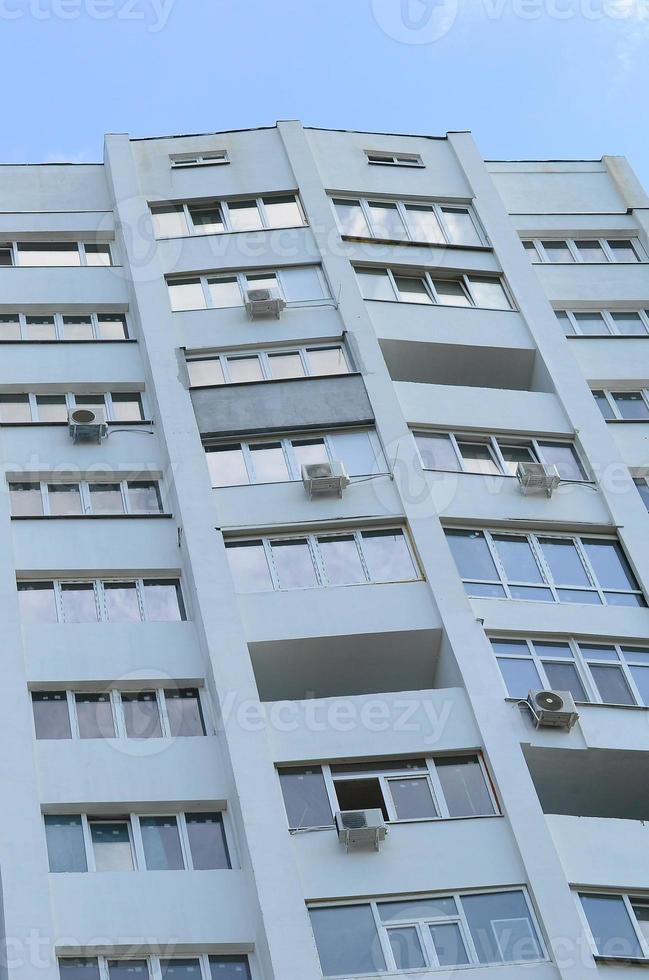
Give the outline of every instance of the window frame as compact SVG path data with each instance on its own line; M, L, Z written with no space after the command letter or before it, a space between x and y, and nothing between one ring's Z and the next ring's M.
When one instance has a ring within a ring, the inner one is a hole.
M185 235L155 235L155 220L153 224L155 241L162 241L188 237L204 237L213 235L251 233L257 231L270 231L304 227L308 225L304 208L297 190L284 193L272 193L240 198L200 198L178 201L153 201L148 203L152 218L155 218L156 208L172 207L182 209L187 230ZM277 226L271 224L266 207L266 202L275 198L282 199L288 197L293 197L302 220L300 224L294 224ZM229 204L245 203L255 201L261 225L257 228L242 232L234 227L229 212ZM220 211L223 227L223 231L200 231L201 226L195 224L191 213L193 208L210 206Z
M199 153L182 153L169 155L171 169L183 169L193 167L209 166L229 164L231 162L226 148L221 150L207 151Z
M260 269L234 270L230 272L220 271L193 274L167 275L165 279L168 291L170 286L181 285L188 281L199 281L205 305L198 307L174 307L169 293L170 304L172 313L195 312L205 310L237 309L245 305L245 292L249 289L248 276L255 277L274 276L280 293L288 308L296 308L335 305L328 283L321 264L313 263L304 263L269 269ZM283 278L283 271L306 268L315 270L323 293L322 297L309 300L287 300L286 285ZM220 306L213 303L210 288L210 280L235 280L241 296L241 302L231 306Z
M648 604L646 596L638 581L638 577L620 539L609 535L587 534L583 536L589 540L600 540L618 546L638 586L636 589L605 589L599 584L593 567L582 544L582 535L552 532L513 531L485 528L446 526L444 531L477 533L481 534L499 576L498 580L483 579L472 577L465 581L457 570L465 586L475 584L498 584L503 590L504 596L472 596L467 589L467 597L476 599L491 598L507 599L519 602L538 601L535 597L528 599L512 596L510 586L534 588L550 592L553 603L571 606L579 603L562 602L558 595L560 589L589 594L598 594L600 606L616 605L608 602L606 593L638 596L642 601L636 608L646 608ZM573 544L586 576L590 581L590 587L574 585L557 585L543 553L539 538L556 540ZM493 539L494 535L526 541L541 578L541 582L510 581Z
M629 891L610 891L605 888L601 889L587 887L573 890L579 914L585 929L589 944L595 960L617 961L624 962L632 961L636 962L638 958L627 956L616 956L599 952L581 897L600 896L622 900L632 928L636 934L636 938L644 955L639 960L643 962L649 959L649 941L639 927L632 903L636 901L649 905L649 896L643 895Z
M537 264L567 264L554 262L549 258L542 241L555 242L566 245L574 261L568 264L628 264L646 263L648 259L636 233L636 235L600 237L594 235L581 238L553 238L550 234L542 239L538 237L533 238L525 237L521 240L527 252L532 250L526 243L532 243L537 255ZM589 262L583 259L577 243L586 241L596 241L600 247L605 257L605 262ZM630 242L632 248L636 255L636 263L618 262L609 243L617 241Z
M147 967L147 975L146 980L164 980L161 971L161 963L176 960L196 960L199 965L200 976L196 976L196 980L214 980L210 965L210 960L235 957L246 963L247 972L240 980L256 980L259 976L248 952L232 952L229 944L226 952L194 952L182 954L156 954L144 952L139 953L134 952L124 955L111 954L71 956L57 956L57 970L61 963L69 959L73 960L79 958L96 962L99 980L111 980L109 972L109 963L136 960L145 960Z
M595 310L582 310L554 309L555 314L565 314L572 328L572 333L563 334L568 337L578 336L590 338L608 336L604 334L589 334L582 331L575 315L583 313L596 313L601 316L610 336L627 338L642 339L643 334L628 334L620 332L616 325L614 314L637 314L645 329L645 334L649 336L649 312L646 308L626 309L609 309L602 308ZM561 322L557 315L559 323Z
M364 150L366 161L370 165L424 168L425 164L422 159L420 154L416 153L398 152L392 153L388 151L370 150ZM373 157L377 159L370 159Z
M405 243L427 247L490 248L485 232L480 223L472 203L440 199L383 198L379 195L372 197L346 195L344 194L330 194L330 199L341 238L355 240L367 240L365 236L354 236L346 232L340 219L336 205L336 201L359 205L372 240ZM438 242L433 242L416 237L411 229L407 210L408 206L430 207L444 240ZM374 224L371 207L374 203L395 206L405 231L405 239L386 239L384 235L378 234ZM460 243L452 241L444 213L445 207L465 211L474 228L479 243Z
M219 362L224 380L211 385L198 385L190 384L190 388L216 387L222 384L235 385L268 382L278 382L301 379L273 378L270 358L275 354L299 354L304 372L303 378L316 377L336 377L340 375L318 374L312 372L308 356L311 351L333 349L340 350L348 371L344 374L353 374L357 373L344 340L329 342L317 342L287 347L272 347L252 349L229 350L213 354L193 354L186 357L187 362L214 360ZM232 380L229 369L229 360L244 357L257 357L263 378L249 382Z
M68 425L67 419L56 422L39 420L38 403L38 398L52 396L64 399L66 413L75 411L78 398L82 407L84 397L95 398L103 398L106 422L122 425L130 425L150 422L148 415L143 391L139 389L133 389L124 391L86 392L79 391L75 392L48 391L26 392L0 392L0 395L27 397L30 409L31 420L23 422L7 421L2 421L0 409L0 426L5 425ZM135 396L133 400L138 399L142 418L125 423L115 417L113 399L114 395L120 396L125 395Z
M163 506L161 489L159 479L130 479L126 478L82 480L48 479L35 480L26 479L16 480L6 477L11 499L11 494L18 491L12 489L15 484L29 484L40 489L42 510L42 515L19 515L11 514L11 518L30 519L37 517L59 517L64 515L51 514L49 498L49 486L57 484L78 487L81 506L81 513L77 515L65 515L77 517L122 517L131 516L145 518L166 515ZM92 508L92 493L89 486L97 486L103 483L110 485L119 484L123 510L122 512L94 514ZM132 509L129 491L131 484L145 483L155 485L160 509L156 511L140 511Z
M127 578L104 577L100 578L80 578L76 577L64 578L17 578L17 590L21 591L20 586L32 583L43 583L52 584L57 615L57 623L52 625L66 625L62 595L62 586L71 585L93 586L94 595L97 612L97 622L113 622L108 617L105 596L104 583L110 584L135 585L137 599L141 622L157 622L161 620L149 620L146 614L145 583L164 581L174 585L176 590L180 615L179 619L170 621L188 621L187 608L179 577L152 576L135 576ZM137 622L126 620L120 620L120 622Z
M453 967L440 966L428 937L430 925L440 925L458 923L469 962L465 968L487 968L493 966L510 966L549 961L548 948L526 885L511 885L494 888L470 890L420 893L403 896L395 895L362 899L352 898L325 902L319 901L307 903L307 910L354 906L368 906L371 911L386 969L374 971L370 976L381 976L410 973L412 968L403 970L398 968L392 951L388 933L390 928L408 927L414 924L417 929L423 953L430 960L422 970L459 969L457 965ZM531 926L541 955L537 960L503 960L486 963L481 961L477 952L462 901L466 897L504 894L513 892L520 893L523 897ZM383 922L380 916L379 907L382 903L401 902L406 903L429 899L436 900L445 898L453 898L457 912L451 916L424 917ZM369 974L324 974L325 980L336 980L356 976L365 978ZM425 932L426 942L421 944L421 935Z
M11 267L21 268L53 268L57 267L64 268L93 267L113 267L120 264L115 261L115 241L86 241L82 239L73 241L46 239L42 241L27 239L17 239L10 242L0 242L0 248L10 249L12 260ZM75 245L79 258L79 265L61 266L41 264L32 265L19 262L20 245L38 244L44 246ZM106 248L109 258L107 265L100 263L94 264L87 261L86 245L95 246L102 246Z
M92 342L113 343L122 343L133 339L130 332L127 313L122 310L114 313L97 311L59 312L55 311L35 314L17 311L15 313L7 312L0 314L2 318L14 317L19 325L20 337L12 341L0 338L0 343L37 343L41 344L58 342L65 343L88 343ZM63 320L67 317L88 317L91 321L93 336L87 340L69 339L65 337L65 325ZM54 324L55 337L51 340L41 340L29 337L27 321L32 316L52 317ZM105 338L101 336L101 317L112 316L122 319L124 326L125 334L124 338Z
M460 307L456 304L445 303L441 301L434 285L434 277L428 269L411 270L407 268L396 270L386 266L376 267L353 265L354 271L361 273L365 271L386 273L393 293L393 299L389 300L367 298L363 296L365 302L396 302L408 305L434 305L455 308L472 308L484 310L505 311L513 311L517 309L510 290L503 275L483 274L479 272L461 273L456 277L436 276L441 280L458 284L468 300L467 306ZM509 305L502 307L482 307L476 301L471 288L471 277L477 279L488 279L498 284L501 288ZM402 300L394 275L400 278L420 279L430 300L430 303L420 303ZM359 290L362 296L362 283L358 282Z
M602 414L603 419L605 423L616 422L621 422L635 424L640 423L649 424L649 388L643 388L628 389L624 388L612 388L600 387L591 389L594 397L598 394L602 393L614 417L612 418L607 418ZM615 399L616 394L639 394L647 410L647 418L629 419L623 417Z

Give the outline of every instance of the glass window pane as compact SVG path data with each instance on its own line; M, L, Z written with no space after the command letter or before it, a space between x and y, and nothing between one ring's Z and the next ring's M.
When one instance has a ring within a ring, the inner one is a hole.
M443 896L411 900L378 902L378 910L380 918L384 922L411 921L415 919L423 919L444 918L457 915L457 908L454 898Z
M305 371L301 356L296 351L284 354L268 354L268 360L271 378L275 380L301 377L305 377Z
M287 813L290 829L299 829L305 827L330 826L333 822L332 814L322 771L320 767L308 767L279 770L279 778Z
M250 444L250 450L256 483L284 482L290 479L283 450L281 443Z
M140 395L136 393L112 393L112 421L127 422L140 421L144 419L144 415L142 403Z
M459 245L471 245L478 246L482 244L481 240L469 210L464 208L442 207L442 211L444 223L451 243Z
M461 899L480 963L514 962L540 959L542 954L534 927L531 921L523 893L518 891L487 894L465 895Z
M506 471L512 476L516 475L519 462L537 461L531 447L523 445L503 445L499 443L499 448L505 462Z
M322 969L324 977L345 976L351 974L371 975L387 970L370 906L366 904L355 905L324 908L311 908L309 913Z
M95 861L96 871L129 871L134 869L129 829L129 824L127 820L100 820L88 819Z
M432 304L433 300L429 292L423 277L417 277L401 276L395 275L394 280L398 291L399 301L403 302L420 304Z
M60 980L100 980L99 969L97 960L93 958L80 958L76 957L68 958L67 957L58 959L58 964L60 976Z
M0 419L3 423L20 422L31 422L31 410L28 395L8 394L10 395L0 395Z
M271 550L280 589L311 588L319 585L309 545L307 539L289 539L271 541Z
M318 537L318 546L323 562L328 585L347 585L367 582L354 535L339 535L328 537L324 536Z
M398 820L433 818L437 816L437 812L434 802L428 777L411 777L402 779L394 778L388 780L390 790L396 811Z
M622 897L614 895L582 895L580 897L597 950L600 955L614 957L643 957L644 955Z
M549 262L556 263L571 263L575 261L569 247L565 241L546 241L541 242L544 248Z
M543 583L543 578L527 538L521 536L493 535L493 540L500 559L504 567L508 580L513 581L531 583Z
M641 666L630 666L630 671L641 698L641 703L645 705L649 705L649 666L645 667Z
M545 669L551 689L562 691L569 691L576 701L586 701L590 700L587 696L580 679L575 665L570 663L557 663L544 661L543 665Z
M36 739L70 739L71 735L67 697L65 691L48 691L46 692L32 692L32 701Z
M81 409L88 410L101 417L106 413L106 401L104 395L79 394L75 394L73 400L75 409ZM41 402L41 398L37 397L39 408L39 415L42 419ZM53 403L56 396L44 396L43 400L47 399ZM64 405L60 412L65 413L67 419L67 413Z
M54 316L26 316L25 321L27 339L33 341L51 341L56 340L56 332Z
M614 412L604 392L600 390L593 390L592 393L595 400L603 416L606 420L610 420L616 417Z
M254 230L262 228L262 224L257 205L255 200L246 200L248 201L228 202L228 210L231 228L235 231L241 231Z
M239 383L254 382L263 380L263 375L259 358L256 354L251 356L233 357L227 357L227 367L231 383Z
M571 336L575 334L575 329L566 311L555 311L555 315L564 334L568 336Z
M94 583L61 583L61 593L63 612L63 620L67 623L98 622L98 614Z
M220 206L216 203L212 204L190 205L189 210L194 229L194 234L213 234L225 231Z
M201 736L205 734L205 729L198 690L194 688L170 689L164 691L170 733L171 737L182 737Z
M618 332L622 335L629 336L638 335L645 336L647 333L647 329L638 311L630 311L626 312L614 312L610 314L614 322Z
M111 250L108 243L93 244L89 243L85 243L84 247L85 255L85 262L87 266L103 267L112 266L112 261Z
M4 341L21 340L20 320L17 314L9 314L7 315L0 315L0 341Z
M92 513L96 515L103 514L124 514L124 505L120 483L90 483L89 490Z
M126 318L123 314L98 314L97 317L100 339L105 340L120 340L128 338Z
M583 481L586 475L575 450L573 446L567 444L548 442L538 442L545 463L556 465L560 475L563 480Z
M641 392L614 392L612 396L615 403L622 418L626 420L645 420L649 419L649 407L642 396Z
M221 487L241 485L245 485L250 482L241 445L237 444L224 446L206 447L206 459L211 480L212 487Z
M450 815L454 817L489 815L494 814L494 806L486 785L483 770L477 757L443 757L435 760L435 765Z
M348 374L350 370L341 347L324 347L322 348L311 348L306 351L310 374L316 376Z
M235 307L243 305L243 300L240 286L236 277L219 277L215 278L209 278L207 282L211 308L226 308Z
M415 433L415 441L421 457L424 469L437 470L459 471L461 467L454 448L449 436L420 433Z
M201 968L199 962L196 958L175 958L171 959L160 960L160 968L162 978L172 980L201 980Z
M299 226L304 224L302 213L295 197L291 196L264 197L263 201L269 226L272 228L285 228Z
M590 664L590 670L600 695L604 703L630 705L636 703L633 697L620 667Z
M80 738L115 738L115 730L111 699L109 693L75 693L76 712Z
M440 966L447 966L464 965L469 963L468 956L458 923L431 925L429 928Z
M47 814L44 818L50 871L55 873L78 872L87 872L86 856L81 817L76 815L55 816Z
M68 418L68 412L65 395L36 395L37 411L37 417L40 422L67 422Z
M192 278L179 281L167 281L168 289L172 311L193 310L206 309L206 302L200 278Z
M216 385L223 384L225 380L221 363L220 358L205 358L203 359L192 359L187 361L187 367L191 386L195 387Z
M397 297L395 296L393 288L386 270L365 268L356 268L356 274L363 298L367 300L372 300L395 301Z
M458 447L462 456L465 470L471 473L478 473L496 475L500 475L500 469L494 458L489 445L477 443L458 442Z
M43 267L62 266L77 266L81 265L78 243L34 242L18 242L17 247L17 265L22 266L39 266Z
M321 300L327 298L328 294L321 279L318 268L314 265L290 268L283 268L280 274L285 298L287 302L304 302Z
M355 237L370 237L370 232L361 207L360 202L341 199L334 199L334 204L343 235Z
M526 698L530 690L538 690L543 687L533 660L498 658L498 663L510 697L521 698Z
M417 929L411 926L392 928L387 931L397 970L404 970L421 968L427 965L421 946Z
M582 544L595 573L598 582L604 589L638 589L638 585L621 547L618 542L595 539L583 539Z
M184 236L189 234L183 206L181 204L157 205L151 207L151 211L154 234L156 238Z
M401 530L390 530L364 531L361 536L363 552L371 582L409 581L419 577L404 534Z
M11 511L12 516L42 516L43 512L43 506L40 483L12 483L9 484Z
M162 736L162 732L157 699L155 692L122 693L121 698L127 736L131 738L156 738Z
M444 243L445 240L433 208L428 205L405 205L406 219L412 239L416 242L439 243Z
M472 293L477 307L492 309L510 309L511 306L506 293L500 281L496 279L471 276L469 280Z
M433 284L437 293L439 304L448 305L459 307L467 307L471 306L470 300L461 283L453 280L433 279Z
M385 469L386 465L382 454L378 448L379 459L369 431L343 432L332 432L329 438L331 444L333 457L343 463L347 474L351 477L375 473Z
M162 513L162 503L159 488L157 483L153 481L129 481L127 485L127 490L129 505L129 509L131 513Z
M320 438L308 439L292 440L292 447L299 473L303 465L307 465L326 462L330 459L325 444L324 439Z
M270 272L252 273L245 274L246 289L278 289L278 283L277 273L268 271Z
M62 317L63 325L63 338L67 341L85 341L94 339L92 320L91 315L73 316L66 315Z
M368 202L368 209L370 213L373 229L375 237L392 240L401 240L407 237L404 226L396 205L382 202Z
M447 540L462 579L482 579L499 582L499 576L483 534L479 531L460 531L449 530L445 532Z
M573 586L577 585L591 587L590 579L584 567L574 542L569 539L547 538L539 538L539 543L544 557L550 569L554 582L558 585L567 586Z
M634 263L640 261L631 241L629 240L608 240L608 245L613 254L615 262Z
M586 335L609 335L610 331L600 312L587 312L585 313L575 313L574 317L578 325L581 334Z
M176 816L154 816L150 817L141 816L139 820L146 865L147 870L182 870L184 865Z
M52 623L58 623L58 618L54 587L52 582L22 582L17 584L19 608L21 621L25 624Z
M582 261L586 263L599 263L607 261L606 257L598 240L582 240L575 242L578 253Z
M528 257L532 263L539 263L541 260L540 256L536 248L534 241L528 241L523 241L522 244Z
M142 619L137 590L136 582L116 582L104 581L103 588L107 619L111 622L136 622Z
M144 580L144 595L145 617L148 621L174 621L183 620L185 616L180 591L179 583L175 581L155 580Z
M137 960L108 960L108 980L149 980L149 973L148 964L146 959L141 959Z
M235 955L231 956L209 956L210 976L212 980L250 980L250 972L247 958L240 956Z
M228 559L234 582L235 591L239 593L248 593L272 590L274 588L269 569L264 548L260 541L246 541L244 542L231 542L226 545Z
M193 869L198 870L226 869L231 867L223 823L222 815L218 813L192 813L186 815L186 823L192 859Z

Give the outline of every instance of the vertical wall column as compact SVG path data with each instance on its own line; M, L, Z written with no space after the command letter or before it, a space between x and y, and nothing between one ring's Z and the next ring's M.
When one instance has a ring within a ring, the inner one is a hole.
M563 980L592 980L594 962L586 943L582 924L519 744L510 731L514 707L503 700L501 680L490 645L471 608L448 547L440 520L429 498L423 508L418 494L414 499L408 484L414 472L419 486L425 486L418 455L381 352L380 345L343 243L339 238L331 204L321 180L305 131L298 122L279 122L278 126L295 175L308 219L319 244L323 264L336 293L340 292L340 315L359 353L364 379L376 418L376 426L385 444L405 516L448 639L456 657L470 701L531 888L542 921ZM431 871L431 889L435 888L434 871ZM340 248L332 249L329 243L337 243ZM508 215L500 219L509 225Z
M182 553L191 611L202 642L213 696L223 716L223 742L232 772L233 805L244 848L244 867L249 860L258 904L251 889L251 937L255 940L266 980L320 980L321 971L287 832L285 811L265 732L253 723L241 725L242 717L232 706L259 701L221 533L214 529L215 511L209 477L189 394L178 379L173 316L162 271L155 256L143 268L137 258L150 252L151 244L144 231L150 227L150 212L140 190L130 140L124 135L107 137L106 163L115 201L116 219L131 279L133 306L139 320L142 355L160 434L172 466L177 502L177 519L182 531ZM205 939L218 942L219 922L215 909L214 936Z

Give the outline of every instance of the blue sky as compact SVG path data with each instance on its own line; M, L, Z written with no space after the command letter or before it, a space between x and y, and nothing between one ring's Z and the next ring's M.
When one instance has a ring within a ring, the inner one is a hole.
M649 0L79 0L77 0L0 0L0 46L5 83L0 161L100 160L104 131L127 132L134 136L211 131L273 124L278 118L300 118L305 124L326 127L437 134L453 129L471 129L486 158L599 158L603 152L627 154L645 184L649 186L649 140L647 136L647 92L649 88Z

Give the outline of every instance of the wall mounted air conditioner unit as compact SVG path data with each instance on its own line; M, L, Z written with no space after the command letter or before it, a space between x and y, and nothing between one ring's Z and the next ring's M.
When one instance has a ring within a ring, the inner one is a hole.
M104 414L98 410L92 411L88 409L78 408L68 413L68 431L73 442L94 442L99 443L107 436L108 430Z
M245 308L251 320L273 316L278 319L286 305L276 288L259 288L246 290Z
M572 694L566 691L543 690L529 691L527 700L536 720L536 727L555 727L570 730L577 721L579 717Z
M554 464L547 464L535 462L519 462L516 473L523 494L538 492L545 492L549 498L555 489L559 486L561 479L558 469Z
M307 464L303 464L301 468L302 481L311 499L316 494L329 494L336 493L340 498L344 489L349 485L350 481L342 461L335 461Z
M339 841L345 844L346 850L372 845L375 850L379 850L380 843L384 840L387 834L387 829L382 811L377 808L375 809L340 811L335 814L335 819Z

